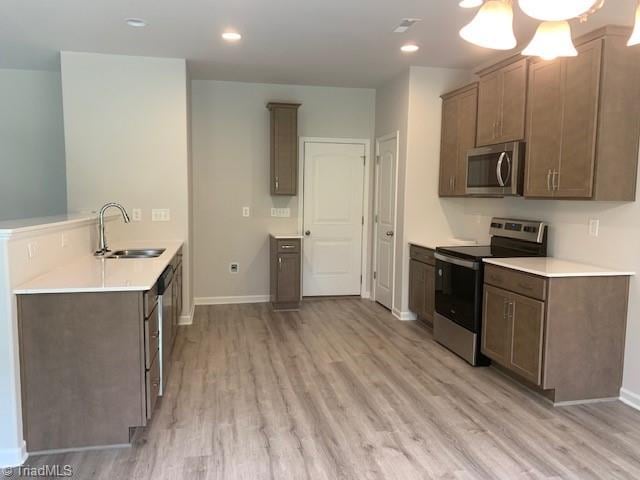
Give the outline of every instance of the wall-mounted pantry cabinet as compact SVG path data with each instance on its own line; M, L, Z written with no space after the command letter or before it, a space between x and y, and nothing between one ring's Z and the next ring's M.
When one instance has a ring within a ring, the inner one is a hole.
M526 58L521 58L517 60L511 59L479 71L477 131L477 146L483 146L520 140L524 139L525 129L525 115L528 62Z
M297 195L298 181L298 110L301 104L271 102L266 106L270 111L270 166L271 170L270 189L271 195L282 195L293 196Z
M577 40L578 56L550 61L533 61L530 67L527 112L527 150L524 195L529 197L552 198L569 198L620 201L635 201L638 152L638 142L640 134L640 48L626 46L629 30L625 28L605 27Z
M478 88L478 84L474 83L443 95L441 141L439 184L439 196L464 196L466 179L466 152L475 147Z

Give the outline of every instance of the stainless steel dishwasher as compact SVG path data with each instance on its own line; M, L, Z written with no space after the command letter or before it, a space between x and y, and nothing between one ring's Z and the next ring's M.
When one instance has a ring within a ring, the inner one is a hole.
M172 320L173 298L172 293L174 274L173 266L169 264L163 272L158 281L158 298L159 326L159 349L160 371L160 382L159 395L162 396L164 392L164 388L169 369L169 362L171 351L171 344L173 324Z

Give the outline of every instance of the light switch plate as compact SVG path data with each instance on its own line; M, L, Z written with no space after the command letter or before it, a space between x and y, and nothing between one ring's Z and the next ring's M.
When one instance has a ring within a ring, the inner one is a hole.
M142 210L138 208L134 208L133 210L132 208L132 220L138 222L136 221L141 221L142 217Z
M155 222L166 222L170 221L170 210L168 209L152 209L152 221Z
M243 217L249 217L250 215L250 207L246 206L242 208L242 213Z
M590 219L589 222L589 236L598 237L599 233L599 219Z
M290 209L291 208L271 208L271 216L274 217L280 217L284 218L289 217L291 216Z

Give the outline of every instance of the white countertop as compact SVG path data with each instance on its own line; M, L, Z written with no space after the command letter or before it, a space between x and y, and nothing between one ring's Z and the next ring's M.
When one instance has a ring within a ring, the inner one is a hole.
M165 252L160 257L141 259L107 259L87 255L37 277L15 288L13 294L65 293L107 292L124 291L146 291L153 287L158 278L184 243L177 241L169 242L165 241L155 242L148 242L128 242L124 245L109 245L112 250L127 248L166 248Z
M484 259L485 263L516 270L540 276L553 278L558 277L582 277L605 276L633 276L636 272L619 270L564 260L550 257L524 257L522 258L490 258Z
M417 246L434 250L438 247L453 246L470 246L477 245L477 240L469 240L454 238L449 238L445 239L433 241L408 241L409 244Z
M283 240L290 239L300 239L304 238L304 236L299 234L271 234L269 235L275 239L285 239Z

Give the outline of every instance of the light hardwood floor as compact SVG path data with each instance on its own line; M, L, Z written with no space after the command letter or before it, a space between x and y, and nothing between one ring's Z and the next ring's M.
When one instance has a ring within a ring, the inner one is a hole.
M89 479L405 479L629 478L640 479L640 413L619 402L555 408L491 368L473 368L434 342L428 329L419 322L399 322L387 310L371 302L353 299L306 300L300 313L273 313L267 304L198 307L193 325L179 329L170 383L151 426L138 432L132 448L31 457L28 465L72 464L76 478Z

